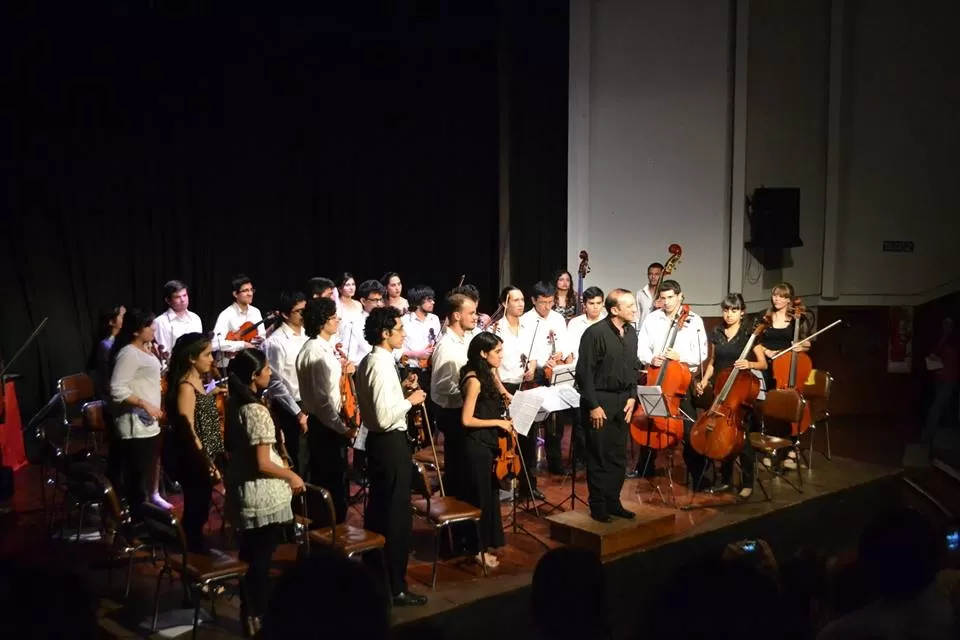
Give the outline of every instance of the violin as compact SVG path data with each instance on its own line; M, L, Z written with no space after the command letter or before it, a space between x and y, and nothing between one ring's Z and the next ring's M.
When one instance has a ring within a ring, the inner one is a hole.
M579 253L580 262L577 269L578 279L577 289L576 310L576 315L580 315L584 312L583 307L583 281L591 269L590 268L588 260L588 254L586 250L581 250Z
M777 389L795 389L798 393L803 394L803 388L813 369L812 361L808 354L791 348L782 358L778 357L773 359L772 370ZM791 301L787 308L787 313L794 325L793 345L800 343L800 323L806 312L802 299L798 297ZM804 433L810 428L811 420L810 405L805 405L803 415L800 422L791 423L791 432L794 437Z
M272 322L277 316L277 312L268 312L264 318L255 323L248 321L244 323L234 331L228 332L224 339L232 341L252 342L257 336L257 331L260 326L267 322Z
M647 381L654 380L652 386L660 386L670 417L647 416L641 404L634 412L630 426L631 437L639 444L654 449L671 448L680 442L684 436L683 418L680 414L680 405L692 380L692 376L688 367L684 363L674 360L665 360L660 367L650 366L647 371ZM686 324L690 314L690 305L683 305L671 323L664 350L672 349L680 329Z
M516 432L512 431L508 434L504 433L498 437L498 444L496 457L494 461L494 474L499 481L510 480L519 477L522 468L520 456L518 452L518 442Z
M760 379L748 372L742 375L741 370L731 367L718 372L715 379L715 397L709 409L696 420L691 430L689 442L695 451L713 460L727 460L739 455L745 443L746 433L742 423L748 407L752 407L760 392ZM770 324L771 318L767 316L758 322L737 360L746 359L758 338Z
M339 381L339 388L341 396L341 417L349 429L358 429L361 424L361 419L353 376L344 368ZM335 347L337 354L345 363L347 359L343 349L342 343L337 343Z
M668 246L668 251L671 255L665 262L657 281L652 297L653 303L651 310L655 309L656 305L665 276L671 275L681 261L683 251L681 246L675 243Z
M424 357L417 358L417 364L420 369L427 369L430 365L431 356ZM436 344L436 331L431 327L428 331L428 347L434 347ZM400 360L401 366L405 367L409 367L410 357L404 353Z
M407 416L408 422L408 432L415 434L412 440L415 447L419 450L428 446L433 455L435 467L438 473L439 488L442 496L446 495L442 477L443 475L438 453L433 437L425 402L412 407ZM417 384L404 395L408 395L419 388Z

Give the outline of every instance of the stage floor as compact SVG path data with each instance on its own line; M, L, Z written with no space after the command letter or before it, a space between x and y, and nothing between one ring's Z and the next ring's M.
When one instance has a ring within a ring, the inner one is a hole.
M832 462L815 453L812 470L804 469L804 494L800 494L783 481L759 472L773 499L767 502L758 488L749 502L711 509L710 502L733 502L732 494L724 498L699 494L693 504L704 508L677 511L672 534L641 548L605 559L609 568L611 588L620 591L625 582L644 576L640 590L651 588L698 554L717 553L726 543L748 537L765 537L778 552L793 553L801 544L833 542L843 529L844 541L854 540L869 509L881 509L904 483L895 478L901 471L894 458L903 447L890 441L906 436L891 425L891 438L882 437L886 428L875 423L856 427L862 436L870 429L870 440L857 438L853 429L834 438L834 451L870 459L865 462L835 455ZM507 531L500 566L484 578L479 567L459 559L441 560L436 592L429 591L433 557L432 534L424 524L415 521L414 549L407 574L412 590L429 595L430 601L426 607L393 610L393 619L398 637L423 637L424 633L464 638L505 631L504 620L509 618L514 630L529 628L529 588L535 565L546 549L560 545L550 539L547 520L519 508L518 520L532 535ZM129 599L122 600L121 571L111 589L107 587L106 573L96 542L46 546L39 500L37 467L29 466L17 472L16 513L1 518L0 553L23 553L45 547L65 553L74 564L85 566L92 585L101 596L101 625L108 637L144 637L148 635L142 625L151 612L155 570L149 564L138 565ZM219 619L216 625L202 625L199 637L238 637L235 600L218 605ZM627 479L621 497L627 509L641 505L661 506L650 480ZM539 482L548 502L570 509L571 478L541 472ZM161 611L178 608L180 601L179 584L172 588L165 583ZM283 546L276 556L278 570L295 559L295 546ZM644 597L635 592L624 602L612 604L614 611L642 606ZM681 507L690 503L686 487L678 484L674 491ZM584 473L577 474L576 495L586 499ZM512 505L501 505L504 523L512 522ZM350 508L350 520L361 524L359 506ZM216 532L210 532L213 547L224 546ZM175 637L185 627L163 633L161 637ZM586 505L578 501L574 509L587 513ZM667 478L660 476L655 480L665 487ZM540 515L547 515L551 508L545 504ZM95 522L84 530L96 529Z

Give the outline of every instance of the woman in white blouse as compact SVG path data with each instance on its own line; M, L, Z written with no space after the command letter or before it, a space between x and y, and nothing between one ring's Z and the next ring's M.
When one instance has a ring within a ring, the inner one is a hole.
M131 509L135 511L148 495L155 505L168 509L172 507L158 494L161 405L161 362L152 351L154 314L134 308L126 313L122 327L115 338L111 353L112 367L110 390L113 405L112 412L118 441L110 456L119 456L123 467L124 484L123 492Z
M361 317L363 310L363 306L355 297L357 286L356 280L352 273L345 272L342 276L338 284L337 290L339 294L337 301L337 314L345 326L349 326L356 319Z

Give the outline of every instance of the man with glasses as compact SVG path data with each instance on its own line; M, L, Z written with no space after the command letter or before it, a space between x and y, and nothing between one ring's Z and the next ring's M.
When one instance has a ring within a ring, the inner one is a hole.
M232 281L232 287L234 302L220 313L214 326L213 344L214 350L226 354L235 353L247 348L255 348L262 343L266 333L261 312L252 303L255 291L251 279L242 274L236 276ZM226 336L230 333L236 331L247 321L258 327L246 340L227 340Z
M306 307L306 296L300 292L289 293L283 292L280 296L279 312L283 320L282 324L264 341L264 350L273 373L279 378L292 401L287 403L277 402L279 406L275 408L275 415L285 439L286 448L294 468L298 475L305 478L306 462L300 452L305 452L305 440L308 416L301 408L301 396L298 382L296 366L297 357L308 338L303 328L304 324L303 314Z
M340 338L344 352L349 362L358 365L363 358L371 352L372 347L364 337L364 324L371 311L384 305L385 288L378 280L368 280L361 283L357 290L357 296L363 308L362 314L347 326L341 326Z

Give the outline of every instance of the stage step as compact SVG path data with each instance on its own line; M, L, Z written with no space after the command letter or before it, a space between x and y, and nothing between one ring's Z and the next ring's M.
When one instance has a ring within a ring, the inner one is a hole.
M653 507L631 505L631 510L637 513L635 521L616 518L610 523L603 523L593 520L586 510L565 512L547 517L551 538L568 546L587 549L605 557L635 549L673 533L676 514L675 510Z

